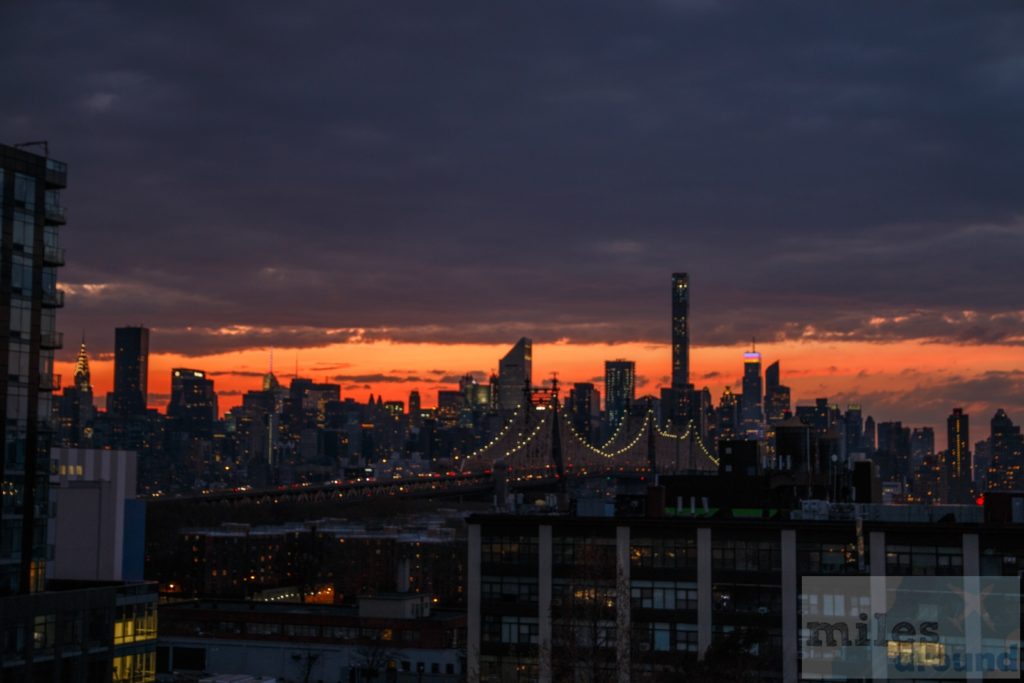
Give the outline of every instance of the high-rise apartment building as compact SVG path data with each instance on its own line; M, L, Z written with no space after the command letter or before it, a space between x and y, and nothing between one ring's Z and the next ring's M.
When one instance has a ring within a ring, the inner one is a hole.
M635 399L635 365L633 361L619 359L605 362L605 406L606 420L610 430L614 430L623 418L627 416L630 408Z
M145 415L147 408L149 338L149 330L144 327L123 327L115 329L115 346L114 389L108 402L108 410L117 416L126 417Z
M0 246L0 315L7 325L7 333L0 337L0 361L7 368L0 373L0 411L7 417L1 426L5 453L0 463L0 595L37 591L42 588L47 547L48 481L50 472L51 418L52 393L59 381L53 373L54 350L61 347L62 337L56 330L56 309L63 304L63 292L57 289L57 270L65 261L59 242L59 227L65 223L60 193L66 184L66 166L61 162L14 147L0 146Z
M76 549L52 548L51 519L57 508L51 495L50 474L61 465L51 461L52 424L52 392L61 383L53 373L53 356L63 340L56 330L56 309L62 305L63 293L57 289L56 269L65 263L58 232L65 219L59 191L66 187L67 165L49 158L45 143L37 143L46 151L42 157L20 148L0 145L0 315L8 329L0 338L0 363L6 363L6 371L0 370L0 409L5 452L0 468L0 681L62 682L151 680L155 677L156 589L155 585L46 581L48 559L66 551L74 562ZM77 367L75 374L76 389L88 390L88 367ZM65 513L72 513L65 499Z

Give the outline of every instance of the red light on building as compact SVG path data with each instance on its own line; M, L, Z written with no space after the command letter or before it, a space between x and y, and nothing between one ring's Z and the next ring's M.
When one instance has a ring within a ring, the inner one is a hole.
M983 506L985 502L985 498L983 494L977 497L975 503L979 506Z

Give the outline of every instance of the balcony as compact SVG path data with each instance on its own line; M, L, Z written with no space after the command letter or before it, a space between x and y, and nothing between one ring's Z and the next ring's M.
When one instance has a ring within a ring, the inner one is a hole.
M66 208L60 205L47 203L45 206L45 218L48 223L62 225L66 223Z
M50 246L45 246L43 254L43 263L47 266L65 266L65 251L63 248Z
M61 382L62 378L60 374L53 373L45 374L40 373L40 384L39 389L42 391L59 391L61 387Z
M63 333L59 332L45 332L40 334L40 346L42 349L53 350L61 349L63 345Z
M66 188L67 164L52 159L46 159L46 165L45 180L47 185L52 188L61 189Z
M52 292L43 291L41 299L42 306L45 308L60 308L64 306L64 291L59 289Z

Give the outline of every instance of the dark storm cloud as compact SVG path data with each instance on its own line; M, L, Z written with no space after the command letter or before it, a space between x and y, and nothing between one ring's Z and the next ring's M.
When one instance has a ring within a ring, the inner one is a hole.
M153 349L195 354L262 346L314 346L349 340L508 341L526 333L539 340L664 341L669 272L691 271L693 335L699 344L732 343L750 338L912 339L1021 343L1020 269L1024 235L1018 178L1023 162L1024 7L1018 2L780 3L669 0L630 3L590 0L576 3L198 3L32 2L0 8L1 74L0 128L8 141L48 138L54 155L69 162L68 303L60 323L108 346L113 325L140 322L154 326Z

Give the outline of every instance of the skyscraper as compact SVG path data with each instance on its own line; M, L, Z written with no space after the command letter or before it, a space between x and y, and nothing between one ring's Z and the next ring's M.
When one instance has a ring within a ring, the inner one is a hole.
M149 336L149 330L144 327L123 327L115 329L115 351L114 388L108 408L114 414L122 417L143 415L147 409Z
M615 429L621 420L626 416L635 398L635 365L633 361L619 359L605 362L605 403L606 421L611 430Z
M167 416L173 419L180 430L195 434L210 433L218 416L217 397L214 387L214 382L201 370L174 368L171 374L171 398L167 408Z
M689 372L689 285L687 273L673 273L672 278L672 388L677 391L685 391L690 383Z
M49 509L51 394L56 384L53 368L54 350L61 347L63 337L56 330L56 309L63 304L63 293L56 288L57 268L64 263L63 251L59 246L59 228L65 221L59 193L66 185L66 164L13 147L0 145L0 222L3 247L0 251L0 309L6 317L7 333L0 337L0 357L7 361L6 371L0 374L0 409L7 417L0 425L5 451L0 470L0 595L41 591L47 554L46 522Z
M409 409L409 413L410 425L416 428L420 427L422 418L421 409L421 397L418 390L411 390L408 403Z
M596 442L600 421L600 394L592 383L574 383L569 399L574 427L579 434L592 444Z
M1015 425L1004 409L999 408L991 420L991 428L989 445L990 453L990 463L987 475L989 489L1020 490L1024 487L1024 443L1020 426Z
M752 436L760 430L763 423L762 400L761 353L752 350L744 353L744 373L742 381L741 408L742 429Z
M973 465L970 452L969 415L965 414L962 408L955 408L947 419L947 445L948 451L947 470L950 481L950 492L954 502L961 502L966 499L970 483L973 479Z
M790 409L790 388L780 384L780 361L775 361L765 370L765 399L764 408L766 420L771 424L777 423L785 418Z
M55 445L70 447L87 447L91 440L92 424L95 414L87 348L83 338L77 355L72 385L64 388L63 394L56 401L56 412L58 420Z
M522 337L499 362L498 393L498 413L507 414L515 410L517 406L526 405L532 381L532 341L528 338Z

